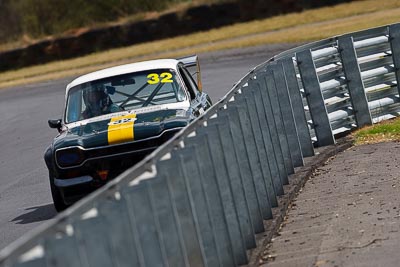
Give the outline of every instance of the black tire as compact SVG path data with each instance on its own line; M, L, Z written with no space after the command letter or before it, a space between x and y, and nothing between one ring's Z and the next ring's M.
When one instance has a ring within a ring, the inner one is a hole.
M61 193L58 188L54 185L54 181L50 176L50 184L53 201L54 206L57 212L60 212L68 208L68 204L67 206L64 201Z

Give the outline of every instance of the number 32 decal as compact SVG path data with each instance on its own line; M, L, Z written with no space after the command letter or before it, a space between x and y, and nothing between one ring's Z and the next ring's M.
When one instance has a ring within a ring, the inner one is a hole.
M173 77L171 73L165 72L160 74L154 73L148 74L147 76L148 80L147 83L150 84L157 84L161 82L162 83L173 83L172 77Z

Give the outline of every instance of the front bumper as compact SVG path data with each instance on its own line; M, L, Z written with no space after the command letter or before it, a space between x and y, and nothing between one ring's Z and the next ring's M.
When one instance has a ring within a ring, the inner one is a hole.
M54 178L54 183L55 187L57 187L59 191L62 196L63 202L68 205L70 205L97 189L101 185L97 182L95 180L92 176L86 175L78 177L66 179L60 179Z

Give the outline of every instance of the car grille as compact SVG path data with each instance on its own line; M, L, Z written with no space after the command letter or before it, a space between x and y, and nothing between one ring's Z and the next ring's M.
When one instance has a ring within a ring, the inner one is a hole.
M74 169L83 167L94 164L97 165L105 160L109 161L113 161L113 165L120 160L122 164L124 159L130 163L126 164L130 166L131 162L137 162L143 158L143 157L151 152L168 140L179 131L183 128L180 127L167 130L158 136L144 139L127 143L106 146L87 149L82 149L84 152L84 156L85 160L81 164L73 166L67 167L62 167L57 164L61 170Z

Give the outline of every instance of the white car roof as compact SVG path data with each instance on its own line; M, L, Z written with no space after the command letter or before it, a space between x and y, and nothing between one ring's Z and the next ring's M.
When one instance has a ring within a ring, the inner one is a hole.
M77 85L96 80L109 77L130 73L148 70L155 69L172 69L176 70L178 65L179 61L175 59L157 59L159 60L154 60L134 63L117 66L108 68L90 73L79 77L75 79L67 85L66 92L68 94L69 89Z

